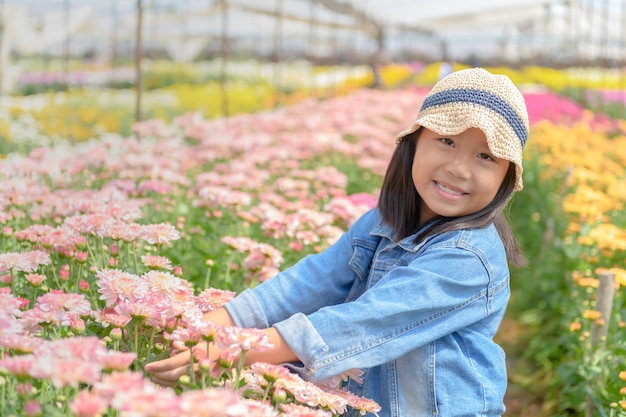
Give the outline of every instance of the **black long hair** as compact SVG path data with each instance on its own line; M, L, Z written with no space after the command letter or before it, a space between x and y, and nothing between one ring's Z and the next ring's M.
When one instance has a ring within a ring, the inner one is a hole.
M395 240L400 240L418 232L421 226L419 223L421 198L414 186L412 175L412 168L417 143L423 127L416 131L400 138L389 163L383 182L378 203L378 208L384 221L393 228ZM502 183L494 198L487 206L475 213L457 217L449 217L439 216L435 217L428 227L416 236L416 244L431 236L448 231L470 228L482 228L494 223L505 248L508 262L514 266L525 266L527 261L512 231L504 214L504 210L514 194L516 178L515 164L510 163L508 170Z

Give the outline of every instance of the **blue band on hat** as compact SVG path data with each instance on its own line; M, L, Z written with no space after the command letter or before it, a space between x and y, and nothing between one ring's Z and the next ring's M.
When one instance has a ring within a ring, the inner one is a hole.
M528 137L528 133L524 123L515 110L504 100L498 96L482 90L466 89L449 89L437 93L427 97L423 103L421 111L428 109L428 108L457 102L467 102L480 105L494 111L502 116L513 129L518 137L523 148Z

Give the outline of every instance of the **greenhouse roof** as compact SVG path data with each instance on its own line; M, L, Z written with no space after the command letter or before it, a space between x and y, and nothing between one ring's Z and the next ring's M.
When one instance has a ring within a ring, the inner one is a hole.
M275 44L279 32L283 43L306 44L313 37L353 38L375 49L379 34L383 33L387 48L393 49L403 42L405 48L407 34L418 34L439 48L444 44L447 55L473 54L479 56L507 53L519 56L520 48L530 47L560 51L567 49L583 55L621 58L626 29L622 28L626 13L626 2L619 0L402 0L264 0L143 0L144 28L145 40L169 47L173 59L185 60L211 42L216 43L226 29L228 38L257 44L261 49L270 50ZM12 30L21 32L12 37L12 48L20 52L50 51L71 37L73 43L108 42L114 36L119 43L135 39L138 1L115 0L3 0L0 5L5 38Z

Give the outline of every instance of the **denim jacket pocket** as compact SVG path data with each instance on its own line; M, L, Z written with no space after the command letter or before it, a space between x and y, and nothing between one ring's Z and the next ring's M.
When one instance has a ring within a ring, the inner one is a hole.
M380 241L380 238L374 240L358 238L354 238L352 242L353 252L352 256L348 264L358 277L360 281L365 281L368 277L374 255Z

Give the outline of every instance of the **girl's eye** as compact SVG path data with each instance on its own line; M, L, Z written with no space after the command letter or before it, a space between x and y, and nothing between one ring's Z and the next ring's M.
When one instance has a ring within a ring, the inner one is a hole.
M452 139L446 138L441 138L440 141L444 144L451 146L454 146L454 141Z
M486 153L481 153L477 156L481 159L490 160L494 160L494 158L488 154Z

